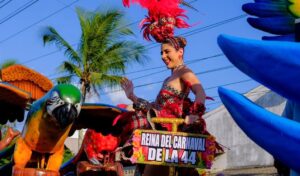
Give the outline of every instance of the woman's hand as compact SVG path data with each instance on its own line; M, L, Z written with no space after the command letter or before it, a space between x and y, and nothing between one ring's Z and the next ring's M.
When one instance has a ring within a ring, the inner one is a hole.
M187 115L185 118L185 122L184 120L185 124L189 125L195 123L198 119L199 121L199 116L197 115Z
M124 77L121 82L121 86L125 93L127 97L128 98L134 102L135 102L137 98L134 93L134 87L132 81L131 81L128 79Z

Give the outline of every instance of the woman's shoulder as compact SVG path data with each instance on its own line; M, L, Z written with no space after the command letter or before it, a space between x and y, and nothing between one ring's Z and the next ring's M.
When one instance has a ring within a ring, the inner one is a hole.
M193 71L187 66L182 67L179 71L179 76L182 77L191 76L195 75Z
M183 68L179 77L180 77L180 80L182 80L189 85L193 83L198 83L199 81L196 75L190 68L186 67L184 68Z
M183 72L184 71L191 71L192 73L192 70L186 65L185 65L181 68Z

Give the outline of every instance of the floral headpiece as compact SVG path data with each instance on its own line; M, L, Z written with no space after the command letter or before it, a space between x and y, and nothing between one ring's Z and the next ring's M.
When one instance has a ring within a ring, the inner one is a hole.
M158 42L162 42L166 39L174 36L174 27L181 28L187 28L191 26L185 22L182 18L188 18L184 13L186 11L179 7L181 0L123 0L124 6L129 7L131 3L138 3L144 8L148 9L148 16L141 21L140 25L143 31L143 37L147 40L151 40L150 35Z

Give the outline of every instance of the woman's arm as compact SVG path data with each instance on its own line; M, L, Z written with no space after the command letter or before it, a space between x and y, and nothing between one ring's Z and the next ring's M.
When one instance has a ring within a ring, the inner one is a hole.
M189 71L186 71L182 74L181 79L185 81L190 87L192 91L195 95L195 103L203 104L205 103L206 95L202 86L199 80L196 76L192 71L188 70Z
M138 98L134 93L134 87L132 81L126 78L123 78L121 82L121 86L125 93L128 99L129 99L134 103L136 103Z
M121 86L125 93L128 99L130 99L133 103L133 107L134 109L140 111L138 110L146 111L150 109L151 108L151 104L147 101L141 98L138 98L134 93L134 87L132 81L128 80L127 78L123 78L121 82Z
M191 106L189 111L189 115L186 116L185 121L186 124L191 124L199 120L199 116L200 117L204 114L205 110L205 106L204 105L206 97L206 95L202 86L199 80L196 76L192 71L188 69L188 70L183 73L181 77L182 81L183 79L186 85L187 84L195 95L195 100L193 104Z

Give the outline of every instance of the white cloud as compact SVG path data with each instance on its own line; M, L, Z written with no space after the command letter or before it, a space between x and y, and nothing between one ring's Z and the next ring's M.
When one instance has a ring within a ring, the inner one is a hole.
M87 92L86 98L86 102L89 103L99 103L100 101L99 95L98 97L96 93L95 93L91 90L88 94Z
M107 96L111 101L114 104L132 104L132 102L127 98L125 92L119 87L115 87L117 88L110 89L106 89L105 92L114 92L112 93L107 94Z
M145 87L145 89L150 91L155 89L157 87L153 85L149 85Z

